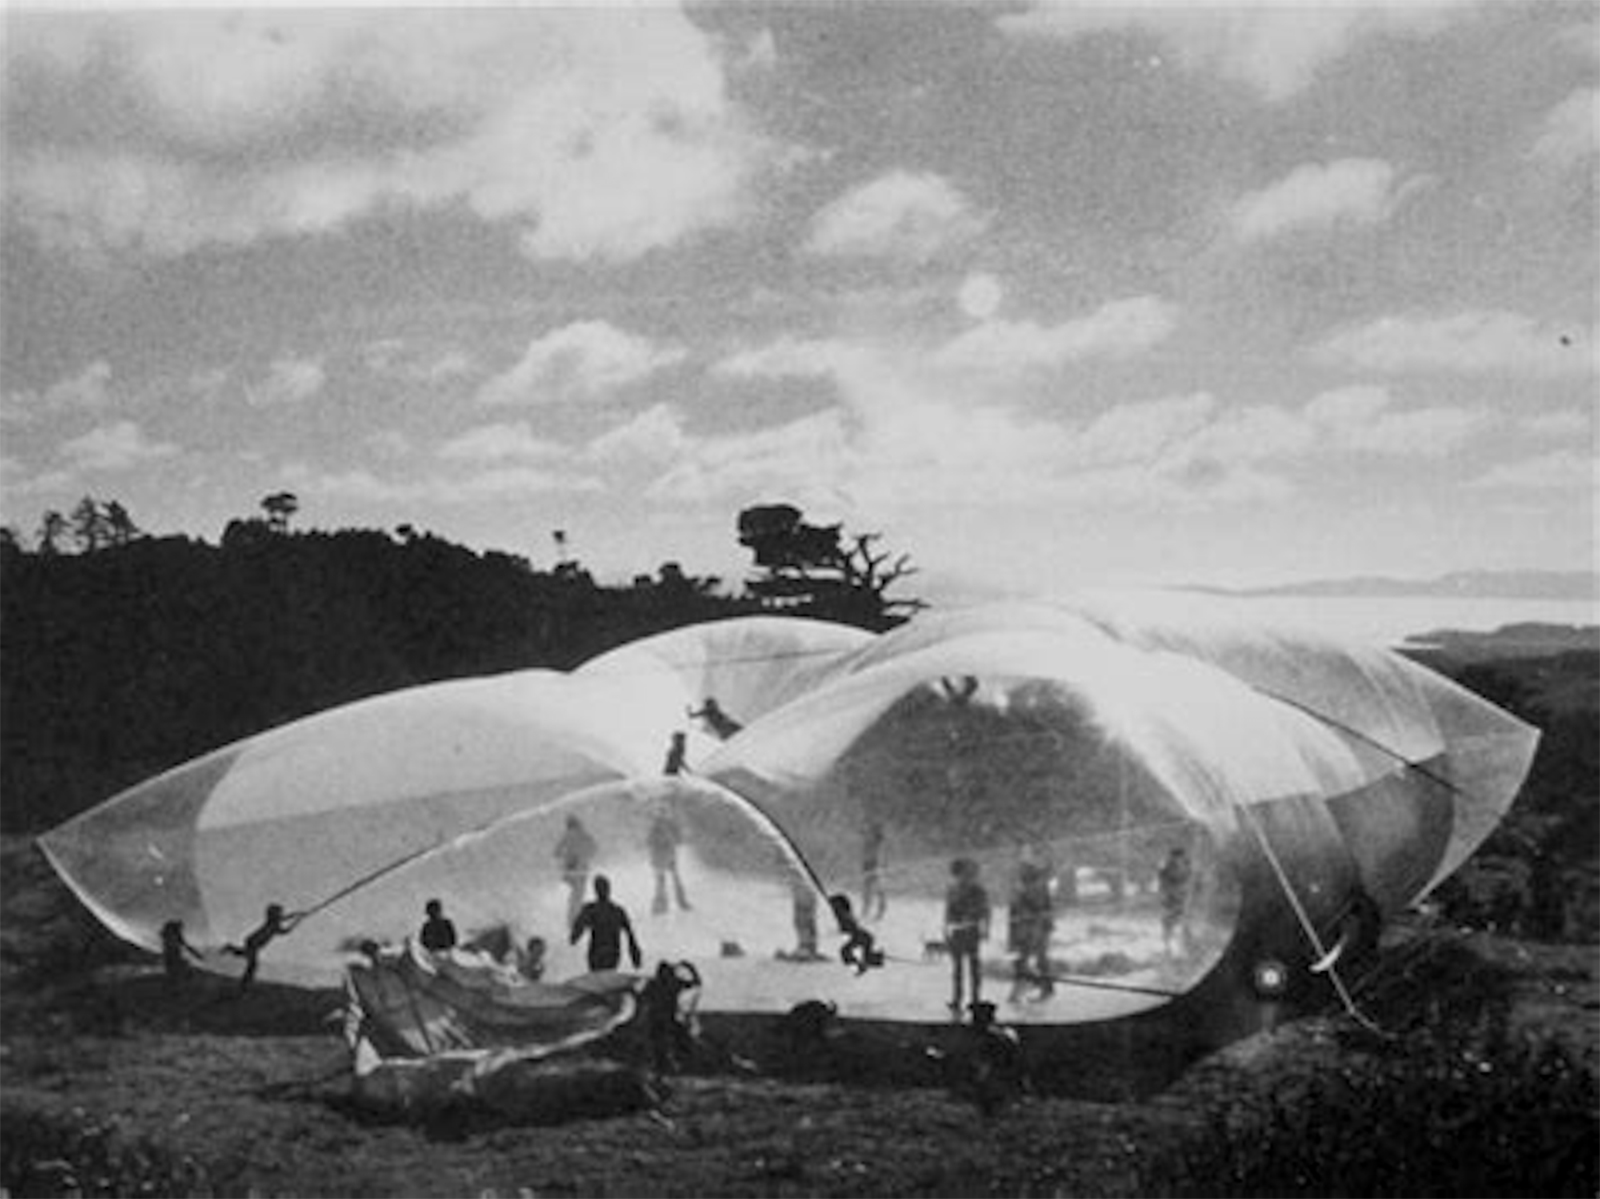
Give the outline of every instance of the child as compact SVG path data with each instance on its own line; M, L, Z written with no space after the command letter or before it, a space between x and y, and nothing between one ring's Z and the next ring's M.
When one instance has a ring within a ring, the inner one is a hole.
M981 965L979 955L980 944L989 934L991 912L987 893L979 881L979 865L970 858L957 858L950 864L954 881L947 890L945 914L945 933L952 964L952 999L949 1006L953 1018L959 1020L962 1009L964 972L969 979L973 1004L981 1003Z
M241 995L249 988L256 974L260 955L268 943L277 937L291 932L304 917L305 913L286 913L280 904L272 903L267 906L263 922L246 937L242 945L227 944L223 948L223 952L245 958L245 967L240 979L239 991Z
M164 972L169 988L174 988L191 973L191 968L184 954L191 956L197 961L202 959L202 954L186 941L183 921L174 919L166 922L160 931Z

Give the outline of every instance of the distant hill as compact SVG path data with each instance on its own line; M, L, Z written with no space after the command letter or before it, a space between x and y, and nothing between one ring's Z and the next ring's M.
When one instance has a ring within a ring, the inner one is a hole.
M1224 595L1242 596L1438 597L1549 600L1594 600L1600 593L1600 581L1592 573L1559 571L1458 571L1428 579L1408 579L1380 576L1365 576L1307 581L1259 588L1228 588L1196 585L1184 589Z

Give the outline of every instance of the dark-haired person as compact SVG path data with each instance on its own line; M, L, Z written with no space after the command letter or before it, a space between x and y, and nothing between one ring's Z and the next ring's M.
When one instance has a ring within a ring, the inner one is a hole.
M626 909L611 900L611 884L606 875L596 875L593 882L595 898L583 906L570 931L569 943L576 945L586 932L589 937L587 960L590 972L615 970L620 962L622 941L626 939L634 969L641 967L642 955Z
M444 915L441 901L437 898L428 900L425 906L425 920L419 932L419 940L423 948L434 953L446 951L455 948L458 942L457 931L453 922Z
M245 967L239 981L239 994L246 992L256 976L260 954L271 941L280 936L289 934L304 917L304 913L286 913L281 904L273 903L266 907L263 922L246 937L242 944L226 944L222 952L245 958Z

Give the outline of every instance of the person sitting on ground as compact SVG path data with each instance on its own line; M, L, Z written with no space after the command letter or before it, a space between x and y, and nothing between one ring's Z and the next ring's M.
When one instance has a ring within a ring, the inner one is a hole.
M175 919L165 922L160 931L164 975L170 987L188 978L192 971L185 953L199 962L203 955L186 940L183 921Z
M596 875L593 882L595 898L583 906L570 931L569 942L575 946L586 932L590 935L587 958L590 972L615 970L620 962L622 940L626 938L632 963L636 970L640 967L643 957L626 909L611 901L611 885L608 876Z
M1020 1039L1015 1030L995 1024L995 1004L976 1000L970 1005L972 1042L967 1063L967 1086L969 1096L985 1118L991 1117L1028 1088L1023 1062Z
M240 995L248 990L256 975L261 952L275 938L292 932L299 922L305 918L306 913L286 913L281 904L273 903L266 907L263 922L246 937L242 944L225 944L222 952L245 958L245 967L239 981Z
M425 906L426 919L421 928L419 935L419 940L423 948L434 953L446 951L455 947L458 943L457 932L453 922L444 915L441 901L437 898L428 900Z
M532 936L527 941L520 965L521 974L530 981L542 981L546 966L545 959L547 948L546 940L539 936Z

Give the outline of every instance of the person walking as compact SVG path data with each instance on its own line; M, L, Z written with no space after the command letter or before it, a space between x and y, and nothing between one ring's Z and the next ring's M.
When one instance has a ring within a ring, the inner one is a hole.
M635 969L641 966L642 954L628 914L622 906L612 901L610 880L604 875L596 875L593 882L595 898L583 906L570 930L569 943L575 945L587 934L589 938L587 961L590 972L615 970L620 962L623 941L627 943L630 959Z

